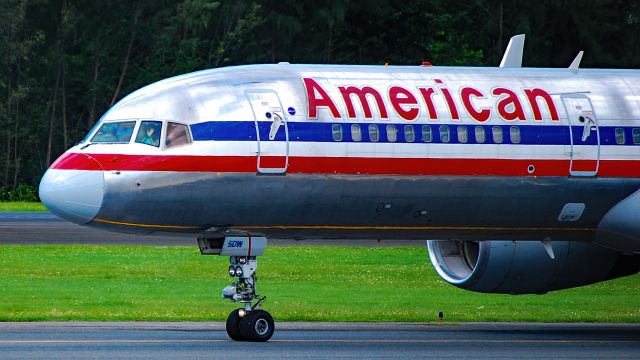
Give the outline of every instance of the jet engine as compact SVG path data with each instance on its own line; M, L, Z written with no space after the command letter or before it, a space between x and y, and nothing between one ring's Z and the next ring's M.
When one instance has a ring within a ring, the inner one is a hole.
M640 272L640 255L626 255L588 242L566 241L549 242L545 244L537 241L472 241L428 240L427 244L431 261L438 274L450 284L466 290L485 293L522 294L541 294L551 291L571 288L595 283L634 274Z

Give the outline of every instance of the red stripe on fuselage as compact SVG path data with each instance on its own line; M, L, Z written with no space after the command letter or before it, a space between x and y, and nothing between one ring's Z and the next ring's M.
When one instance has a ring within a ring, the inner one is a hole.
M101 170L100 165L97 161L93 161L90 156L95 156L81 153L68 153L70 154L65 154L58 158L49 168L56 169L81 170Z
M367 174L390 175L470 175L503 176L569 176L569 160L488 159L442 158L368 158L346 157L295 157L289 157L288 173L327 174ZM100 162L104 171L154 171L187 172L257 172L257 158L250 156L174 156L106 154L88 154L91 158L79 153L69 153L62 157L52 165L52 169L81 170L99 170L92 158ZM640 177L640 161L620 160L601 160L598 175L609 177ZM589 160L574 162L574 168L584 168L591 167L593 162ZM272 159L274 163L283 164L280 157L268 158L262 157L263 165ZM527 172L530 165L536 167L532 173Z

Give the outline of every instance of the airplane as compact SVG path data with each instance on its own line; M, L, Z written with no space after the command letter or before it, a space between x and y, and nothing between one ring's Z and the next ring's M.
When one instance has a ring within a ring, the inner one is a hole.
M460 288L477 292L511 294L535 294L587 285L640 272L640 74L639 70L580 69L581 51L568 69L522 68L523 34L512 38L499 67L386 66L267 64L211 69L165 79L132 92L107 111L83 141L67 150L45 172L38 192L43 203L52 213L79 224L112 231L145 234L180 234L197 238L201 254L230 256L229 274L236 282L222 290L224 298L244 304L230 314L225 325L230 339L241 341L268 341L274 333L273 316L260 308L265 298L256 294L257 257L264 255L268 238L425 240L432 265L445 281Z

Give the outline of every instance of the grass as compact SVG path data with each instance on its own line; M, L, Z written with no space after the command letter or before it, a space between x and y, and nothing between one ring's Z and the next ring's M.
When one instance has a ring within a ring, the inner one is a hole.
M268 296L265 306L278 321L399 321L422 322L437 321L437 311L443 311L446 321L635 322L640 322L640 275L545 295L517 296L478 294L457 289L441 281L430 266L426 250L421 248L269 247L266 257L260 258L258 291ZM201 256L196 247L56 246L0 246L0 321L88 320L223 321L230 311L237 306L221 299L220 290L231 282L227 274L228 258L214 256Z
M47 209L39 202L0 202L0 212L8 212L29 211L46 211Z

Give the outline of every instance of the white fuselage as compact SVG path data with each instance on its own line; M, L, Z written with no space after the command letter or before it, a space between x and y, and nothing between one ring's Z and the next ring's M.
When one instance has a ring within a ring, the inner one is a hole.
M411 238L540 240L546 238L613 242L607 237L597 237L598 227L612 208L640 189L640 71L630 70L596 70L534 69L305 65L278 64L234 67L202 71L161 81L130 94L107 112L85 140L65 153L45 175L40 195L51 210L78 222L123 231L172 231L192 233L234 231L280 237L313 238ZM94 141L105 124L129 121L130 138L125 141ZM140 141L141 132L153 122L158 124L158 146ZM189 141L176 146L170 133L176 126L187 125ZM86 190L63 194L71 178L82 179ZM640 234L639 225L624 223L620 232L632 238ZM640 251L640 241L625 250Z

